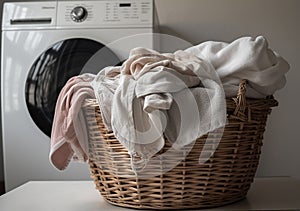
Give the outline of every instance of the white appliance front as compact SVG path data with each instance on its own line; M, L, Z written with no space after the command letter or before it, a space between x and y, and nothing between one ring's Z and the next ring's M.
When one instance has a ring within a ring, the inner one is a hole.
M89 58L100 48L104 46L107 48L107 54L103 57L110 57L113 64L127 58L130 49L139 46L153 48L153 38L148 35L152 33L152 15L145 17L142 22L149 21L145 24L134 22L140 14L135 14L132 23L128 17L130 7L143 8L148 6L152 11L152 1L148 0L137 1L127 0L125 4L118 1L90 1L81 6L79 1L20 3L5 3L4 8L2 31L2 42L1 91L2 133L4 156L4 169L6 190L8 191L30 180L69 180L90 179L88 165L84 164L72 163L65 171L59 172L50 164L48 156L50 148L50 135L53 111L58 93L66 80L74 75L79 74L80 69ZM112 2L114 9L119 8L121 15L124 10L126 17L124 22L114 16L103 16L107 19L104 23L97 18L97 23L92 21L98 17L95 8L103 10L102 5L108 10ZM69 21L69 14L72 13L72 9L80 6L87 9L89 15L81 22ZM109 64L110 59L104 58L101 65L105 66ZM38 12L41 10L53 10L48 13ZM114 18L111 25L106 22ZM136 34L148 34L140 37ZM18 10L21 15L17 18ZM70 70L70 74L63 72ZM39 100L35 97L40 94ZM83 57L85 60L79 64ZM72 68L77 70L72 73ZM74 64L69 64L70 60ZM47 23L50 17L51 21Z

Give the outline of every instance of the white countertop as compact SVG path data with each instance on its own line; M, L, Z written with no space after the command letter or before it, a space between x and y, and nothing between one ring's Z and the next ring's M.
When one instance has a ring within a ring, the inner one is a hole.
M96 189L92 181L31 181L1 196L0 197L0 210L3 211L109 211L136 210L117 207L105 202ZM225 206L206 210L216 211L223 210L300 210L300 180L289 178L256 178L248 193L247 198L236 203Z

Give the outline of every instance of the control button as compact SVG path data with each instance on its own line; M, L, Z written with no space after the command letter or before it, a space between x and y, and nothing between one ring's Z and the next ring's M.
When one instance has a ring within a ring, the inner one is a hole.
M88 14L87 10L83 7L82 6L78 6L74 8L73 9L71 12L71 19L76 22L81 22L85 20Z

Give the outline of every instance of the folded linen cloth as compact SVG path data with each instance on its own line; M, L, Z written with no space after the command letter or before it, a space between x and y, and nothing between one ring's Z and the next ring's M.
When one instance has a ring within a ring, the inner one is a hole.
M250 83L247 87L246 96L253 98L263 98L269 95L273 95L278 90L284 87L286 81L285 74L289 69L289 64L280 56L275 52L269 48L267 40L262 35L255 38L249 37L242 37L230 43L211 41L204 42L198 45L189 48L184 51L200 57L211 63L217 72L222 82L226 96L231 97L235 96L237 92L239 84L242 79L246 79Z
M60 170L66 169L71 159L82 162L84 162L88 160L87 151L88 137L85 123L85 119L81 108L83 101L88 98L95 98L94 91L90 83L96 76L88 73L81 75L72 77L68 81L59 94L56 105L51 135L51 145L49 159L53 166Z
M142 160L146 162L164 146L163 132L172 143L174 147L178 149L189 144L199 137L210 131L224 126L226 122L226 113L225 96L220 82L213 67L202 59L184 51L178 51L173 54L160 54L153 50L142 48L136 48L131 51L129 57L121 67L108 67L99 72L92 83L100 108L102 112L103 120L108 129L112 129L117 138L127 149L133 159ZM131 166L135 169L134 161Z

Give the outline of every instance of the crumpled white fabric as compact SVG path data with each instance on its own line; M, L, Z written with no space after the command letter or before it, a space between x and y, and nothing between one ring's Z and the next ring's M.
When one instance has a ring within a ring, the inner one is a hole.
M178 51L173 54L160 54L155 51L143 48L136 48L131 51L129 57L121 67L108 67L102 70L96 77L92 83L100 108L102 112L103 120L108 129L112 129L116 137L126 148L133 158L138 158L147 162L154 155L163 147L165 142L164 135L173 143L173 147L178 149L189 144L199 137L210 131L224 126L226 122L226 111L225 96L220 82L213 67L202 59L184 51Z
M246 79L249 83L247 87L246 96L253 98L263 98L267 96L272 95L278 90L284 87L286 83L285 73L290 69L289 64L280 56L275 52L269 48L267 40L262 35L255 38L249 37L242 37L230 43L213 41L208 41L186 49L185 51L201 58L211 63L217 72L222 82L226 96L228 97L232 97L236 96L239 84L242 79Z

